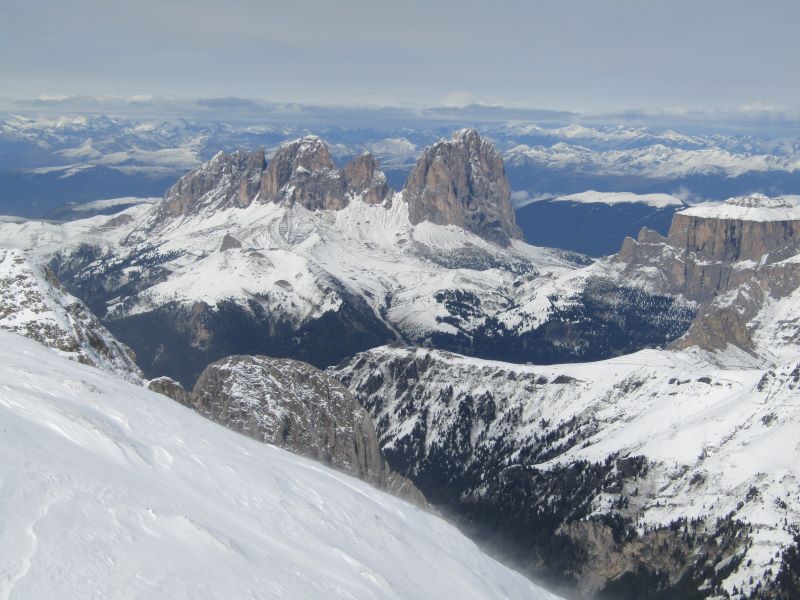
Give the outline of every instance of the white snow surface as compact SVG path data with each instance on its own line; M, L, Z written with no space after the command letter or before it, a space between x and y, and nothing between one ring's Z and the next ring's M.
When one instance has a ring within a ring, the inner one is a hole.
M531 146L521 143L503 153L507 163L515 165L531 163L550 169L568 169L583 173L598 173L618 175L643 175L656 178L676 178L694 174L720 174L735 177L751 172L785 171L794 172L800 168L800 162L795 154L784 156L769 154L754 154L732 151L714 146L688 149L657 143L642 147L602 150L565 142L559 142L549 146ZM570 142L576 141L566 138Z
M630 192L600 192L593 190L589 190L579 193L561 196L552 200L592 204L590 203L600 203L610 205L626 203L633 203L644 204L658 208L665 208L673 206L683 206L684 202L678 198L669 194L662 193L642 194L638 194Z
M154 197L120 197L114 198L82 202L68 203L67 205L73 212L90 212L96 210L103 210L119 206L122 207L129 205L142 204L154 204L160 201L162 198Z
M0 597L6 600L68 598L312 598L472 598L557 599L487 556L449 524L360 481L283 451L231 432L172 401L109 374L61 358L36 342L0 331L0 525Z
M0 223L0 244L21 249L47 260L57 253L68 254L83 244L96 246L120 261L144 251L170 257L162 263L168 277L138 292L130 302L109 304L110 313L116 316L144 313L174 301L189 306L200 300L213 307L218 301L233 300L243 305L254 298L270 311L297 326L342 306L342 289L363 299L391 331L399 328L415 336L437 331L453 333L453 325L436 320L449 314L435 296L441 290L461 289L477 296L490 315L520 303L514 283L520 276L506 266L522 265L540 281L561 277L575 268L560 251L534 247L519 241L504 249L460 228L429 223L411 224L402 193L381 205L368 205L356 197L341 211L310 211L302 207L254 201L246 208L208 209L189 216L167 220L150 230L159 206L137 205L120 212L131 217L131 222L110 227L112 217L95 217L59 224L40 222ZM127 267L125 276L133 278L148 269L140 261ZM242 247L220 251L225 234L236 239ZM393 297L388 307L387 295Z
M69 293L54 279L48 276L43 266L30 259L21 250L0 248L0 329L20 334L44 344L65 357L108 370L136 383L141 383L141 375L130 350L115 339L83 303Z
M764 222L773 221L795 221L800 220L800 203L796 196L791 196L771 198L761 194L754 194L747 196L730 198L724 202L707 202L696 205L678 213L689 216L710 219L721 219Z

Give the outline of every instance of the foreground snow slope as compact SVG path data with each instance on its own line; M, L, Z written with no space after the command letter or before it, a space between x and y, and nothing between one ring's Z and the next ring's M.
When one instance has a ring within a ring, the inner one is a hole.
M12 333L0 333L0 599L75 598L555 598L485 555L450 525L357 480L226 430L174 402L101 371L61 358L47 348Z

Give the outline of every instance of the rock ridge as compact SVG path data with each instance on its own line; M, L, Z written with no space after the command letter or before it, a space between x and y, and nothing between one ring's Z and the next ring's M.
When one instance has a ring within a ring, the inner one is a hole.
M171 187L154 213L150 229L156 228L174 218L227 208L246 208L253 202L284 203L289 206L299 205L309 210L342 210L356 197L371 205L378 205L391 198L391 190L377 160L368 152L354 158L341 169L336 167L327 144L314 134L282 144L268 162L263 148L252 152L241 150L230 153L220 152L209 161L183 177ZM508 246L513 239L522 239L521 230L517 227L502 156L492 144L473 129L464 129L425 150L408 178L403 190L403 197L409 205L409 218L412 224L429 221L435 224L458 226L502 246Z
M422 495L411 482L389 468L380 449L375 428L368 414L358 403L346 387L317 368L300 361L262 356L234 355L213 363L205 369L190 392L168 377L153 379L149 385L150 389L168 396L226 427L263 442L275 445L352 475L424 508L427 504Z

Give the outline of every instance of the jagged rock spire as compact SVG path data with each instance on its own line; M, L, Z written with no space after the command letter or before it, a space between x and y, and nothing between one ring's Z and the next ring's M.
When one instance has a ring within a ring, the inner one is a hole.
M515 222L514 210L510 202L510 189L501 155L491 143L484 139L473 129L463 129L456 132L450 140L444 140L426 149L408 178L404 190L412 223L416 224L426 220L443 225L456 225L502 245L508 245L511 239L520 238L521 232Z
M310 135L281 145L270 161L261 180L261 196L262 201L298 203L311 210L322 209L340 209L347 205L344 182L340 172L336 169L326 143L316 136Z

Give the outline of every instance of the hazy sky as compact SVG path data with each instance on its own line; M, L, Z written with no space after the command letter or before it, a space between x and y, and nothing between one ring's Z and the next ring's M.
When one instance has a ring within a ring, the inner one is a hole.
M800 74L797 29L800 24L800 0L548 0L420 0L385 2L378 0L226 0L0 0L0 97L29 98L44 95L169 95L189 97L239 96L279 101L373 104L461 104L476 102L589 111L672 108L715 109L750 105L800 108Z

